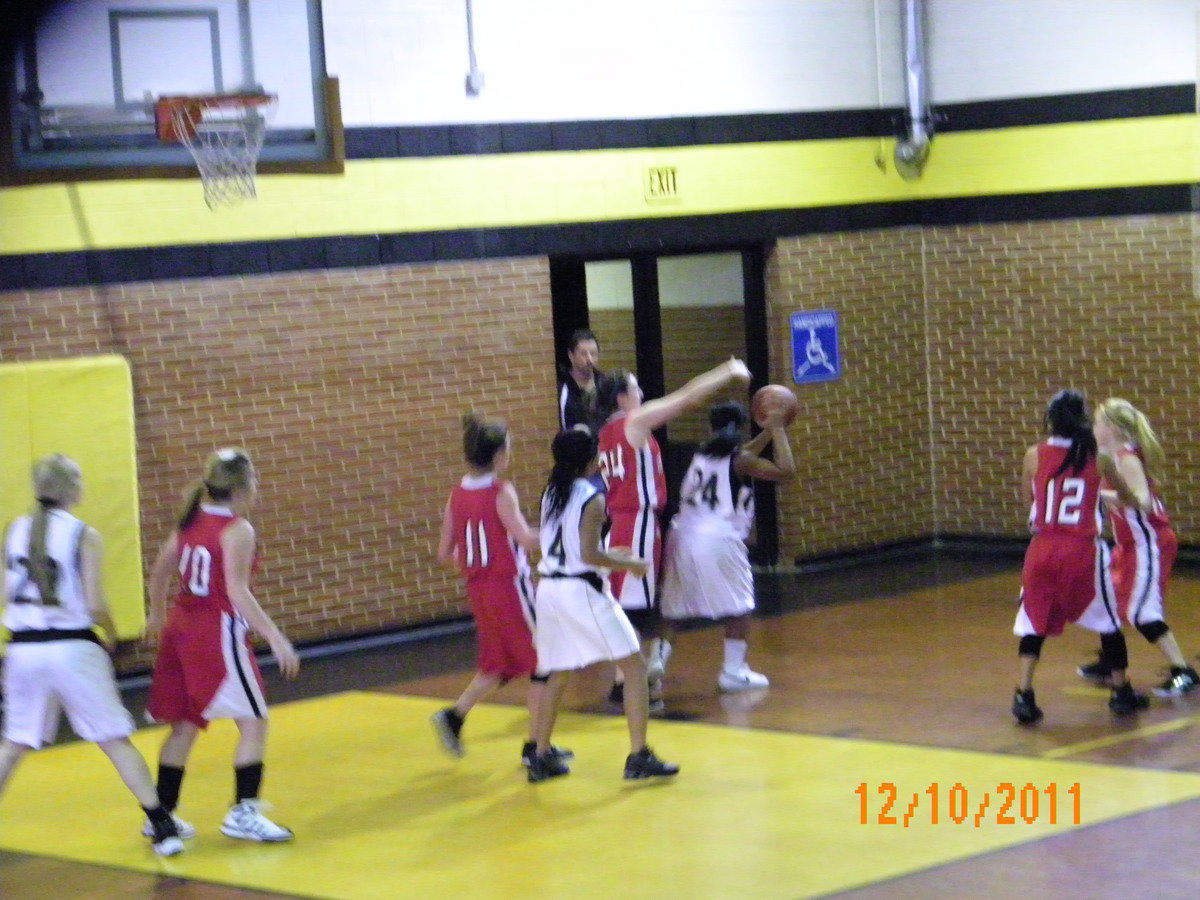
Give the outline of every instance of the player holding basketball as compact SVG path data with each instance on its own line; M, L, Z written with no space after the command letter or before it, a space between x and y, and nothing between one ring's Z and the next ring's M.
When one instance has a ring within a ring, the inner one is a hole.
M466 579L467 594L476 627L478 658L476 674L454 705L438 711L432 720L442 745L454 756L464 755L460 733L467 714L487 693L515 678L531 678L528 699L530 737L521 750L522 763L528 767L533 759L538 722L545 713L545 676L539 674L533 639L533 587L526 553L538 547L538 535L527 523L520 510L517 494L511 482L500 479L511 459L511 438L506 424L497 420L487 420L473 413L463 417L463 448L468 470L451 494L444 511L437 552L438 561L459 567ZM549 748L559 759L569 759L573 754L560 748Z
M667 496L661 449L651 432L733 384L747 385L751 375L743 361L733 358L689 381L683 387L659 399L645 402L635 375L618 369L600 386L600 405L608 414L608 421L599 433L600 472L607 488L607 509L611 525L607 538L608 546L629 548L634 557L647 560L649 567L643 576L632 576L622 570L611 574L611 590L641 635L650 637L648 677L660 685L672 647L663 637L657 601L656 580L661 560L661 534L658 517L666 502ZM619 703L623 685L619 674L609 698Z
M82 473L76 461L58 453L37 461L32 472L37 505L32 514L18 518L9 529L5 542L6 602L4 625L12 633L4 671L4 737L0 745L0 793L24 753L54 739L62 708L78 737L95 743L107 755L147 816L147 829L157 855L172 856L184 850L175 821L159 801L147 763L128 739L135 729L133 719L120 701L108 653L116 646L116 632L100 581L102 542L99 533L68 511L82 500ZM94 629L97 625L104 631L103 642Z
M1178 550L1178 541L1157 489L1154 473L1160 471L1164 458L1162 447L1147 417L1127 400L1111 397L1098 405L1095 414L1095 433L1100 450L1111 454L1138 502L1133 505L1123 504L1115 491L1102 490L1102 499L1110 513L1115 547L1112 554L1113 579L1120 614L1165 655L1170 663L1170 676L1153 691L1157 696L1176 697L1200 687L1200 678L1194 668L1188 665L1175 637L1163 619L1163 598ZM1113 667L1102 649L1097 662L1080 667L1080 675L1100 682L1107 680Z
M744 432L749 420L745 409L740 403L725 402L714 405L708 413L712 437L697 450L682 481L679 513L673 518L666 542L663 567L662 612L667 621L697 618L721 621L724 626L724 663L717 680L718 690L732 692L768 687L769 678L750 669L747 659L750 617L755 607L753 578L746 544L754 519L754 479L783 483L795 476L796 466L783 421L788 411L778 407L767 416L762 432L747 442ZM774 447L774 462L760 456L769 444Z
M1117 715L1126 715L1146 707L1148 700L1135 692L1126 677L1127 647L1119 626L1110 571L1108 545L1099 537L1101 477L1117 492L1122 503L1136 506L1137 500L1110 455L1099 450L1081 393L1064 389L1052 399L1044 416L1050 437L1028 449L1023 460L1022 494L1032 501L1031 519L1032 537L1024 560L1020 609L1013 629L1019 640L1019 680L1011 711L1020 724L1033 724L1043 716L1033 693L1033 674L1046 636L1061 634L1066 623L1072 622L1100 633L1103 651L1112 668L1112 691L1108 706Z
M208 456L202 480L189 490L177 526L163 543L149 575L149 637L159 642L147 707L150 717L171 727L159 753L158 794L164 806L173 812L178 804L186 764L197 735L214 719L233 718L240 734L235 753L235 802L220 827L226 836L260 842L290 841L294 833L263 816L260 797L268 724L263 680L248 638L251 630L265 638L285 677L296 676L300 660L289 641L260 606L249 586L256 559L256 540L253 526L243 517L257 498L258 478L247 452L227 447ZM196 833L191 824L176 820L185 838ZM172 584L177 584L174 603L166 610Z

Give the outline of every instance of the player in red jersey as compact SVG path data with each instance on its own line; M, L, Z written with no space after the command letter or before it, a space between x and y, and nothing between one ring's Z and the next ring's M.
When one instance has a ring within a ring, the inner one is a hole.
M531 678L528 700L531 732L521 751L522 764L529 766L535 755L535 735L545 708L547 674L539 674L533 635L533 589L527 553L538 547L539 537L523 517L514 485L500 478L511 461L511 438L505 422L485 419L473 413L463 417L463 447L468 470L451 494L444 511L437 552L439 562L460 568L466 579L467 594L476 627L478 658L476 674L455 704L438 711L432 720L442 745L454 756L464 755L460 733L469 710L491 691L515 678ZM573 754L561 748L550 748L558 759L569 759Z
M1108 545L1099 537L1101 475L1119 492L1122 502L1136 502L1110 455L1099 452L1081 393L1067 389L1054 396L1044 417L1050 435L1046 441L1029 447L1024 457L1022 487L1024 496L1032 501L1031 521L1032 537L1024 560L1020 609L1013 629L1019 640L1019 680L1011 711L1020 724L1031 724L1042 718L1031 683L1045 637L1061 634L1066 623L1076 623L1099 632L1107 659L1111 661L1113 686L1109 704L1115 714L1129 714L1148 705L1145 697L1135 693L1126 677L1127 647L1119 626L1108 562Z
M635 374L617 370L600 387L600 406L610 415L599 435L600 472L607 488L607 508L610 524L607 540L608 547L628 549L633 557L652 562L642 577L615 570L610 576L611 591L643 637L650 637L648 675L653 682L660 682L670 655L670 644L663 638L657 600L657 576L661 562L661 532L658 516L666 504L667 492L660 447L651 432L686 411L702 404L732 384L749 385L750 373L743 361L734 358L690 380L683 387L659 399L645 402ZM620 703L623 686L619 672L609 700Z
M1114 490L1102 490L1102 500L1110 515L1115 547L1112 554L1113 578L1120 614L1168 658L1171 674L1154 692L1157 696L1176 697L1200 687L1200 676L1188 663L1175 637L1163 619L1163 600L1178 549L1178 541L1158 492L1155 474L1160 471L1164 460L1162 447L1147 417L1127 400L1111 397L1098 405L1095 414L1095 432L1099 448L1115 457L1117 467L1137 498L1137 505L1123 505ZM1102 651L1098 661L1079 667L1080 676L1102 683L1108 680L1112 668Z
M149 576L149 637L159 643L147 708L151 718L171 725L159 755L158 792L162 804L172 812L177 806L187 758L200 731L215 719L234 719L240 734L235 753L235 802L220 827L226 836L261 842L289 841L294 834L263 816L260 795L268 727L263 681L249 639L250 630L265 638L285 678L297 675L300 657L251 592L250 582L257 555L254 527L243 517L257 498L258 479L247 452L229 447L209 455L202 480L189 489L177 526L163 543ZM195 828L177 819L182 836L194 836ZM173 604L167 609L172 583L177 585Z

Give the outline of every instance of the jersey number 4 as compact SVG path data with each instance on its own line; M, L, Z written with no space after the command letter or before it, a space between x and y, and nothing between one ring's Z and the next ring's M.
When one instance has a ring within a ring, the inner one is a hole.
M1051 480L1047 483L1045 501L1044 524L1077 525L1081 518L1081 508L1086 490L1085 480L1078 478L1066 478L1061 481L1062 495L1056 498L1056 480Z

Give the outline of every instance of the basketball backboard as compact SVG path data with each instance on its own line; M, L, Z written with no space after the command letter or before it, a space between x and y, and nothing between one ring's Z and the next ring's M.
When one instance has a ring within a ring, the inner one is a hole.
M156 135L154 108L158 96L267 92L277 97L259 161L259 171L336 171L340 165L341 127L335 83L326 76L319 0L67 0L45 4L34 25L17 37L8 125L12 138L8 181L54 180L196 174L187 151L176 143L165 143Z

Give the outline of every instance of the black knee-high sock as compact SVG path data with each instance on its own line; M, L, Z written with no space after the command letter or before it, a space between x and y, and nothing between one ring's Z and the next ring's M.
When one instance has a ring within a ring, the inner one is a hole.
M169 812L173 812L178 805L185 768L160 764L158 765L157 792L161 805Z
M236 793L235 802L240 802L249 799L258 799L263 777L263 762L257 762L235 767L235 785Z

